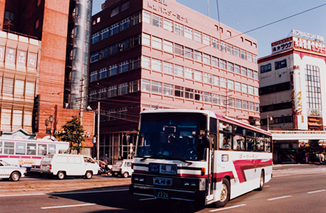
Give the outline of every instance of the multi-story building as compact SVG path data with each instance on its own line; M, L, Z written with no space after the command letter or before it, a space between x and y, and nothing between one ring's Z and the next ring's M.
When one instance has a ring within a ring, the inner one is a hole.
M325 74L326 66L325 62L326 58L325 46L323 37L313 35L295 30L293 30L290 37L271 43L272 54L268 56L260 58L258 61L260 69L259 76L259 84L261 123L262 128L274 130L317 131L323 131L326 126L326 120L323 113L326 111L326 88L322 83L322 79L326 78ZM289 132L283 131L284 137L280 137L274 145L274 151L278 152L282 159L286 158L296 152L300 152L300 147L305 148L305 144L309 144L309 136L299 135L303 132ZM315 141L326 139L325 134L319 133L316 139L316 133L312 132L310 138ZM300 161L298 159L293 160Z
M0 117L1 131L7 134L21 128L27 133L33 133L38 138L47 137L55 131L60 129L72 116L79 116L80 109L84 109L87 104L87 100L80 104L84 97L80 91L87 91L89 38L90 31L92 0L60 0L56 1L48 0L31 0L27 1L21 0L0 0L0 71ZM84 145L86 148L84 152L90 154L94 129L94 112L83 112L83 125L88 137ZM54 119L51 125L45 126L45 120L50 117ZM87 79L82 90L82 78Z
M102 11L93 16L92 23L92 37L90 66L89 103L94 110L100 101L101 115L100 130L100 157L109 157L111 162L117 159L130 157L130 145L134 140L138 126L139 112L143 110L174 108L199 109L203 108L209 110L241 120L248 121L249 117L259 117L258 75L257 56L257 44L254 39L178 3L174 0L107 0L102 6Z

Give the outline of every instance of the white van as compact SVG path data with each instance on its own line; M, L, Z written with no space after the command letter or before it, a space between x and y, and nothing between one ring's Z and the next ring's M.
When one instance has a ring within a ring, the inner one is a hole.
M97 163L91 157L83 155L58 154L48 154L42 159L40 167L40 172L45 173L56 175L59 179L63 179L67 176L85 176L85 178L90 179L94 175L98 174L99 167Z
M127 159L122 160L124 161L118 161L113 165L112 170L111 172L113 176L117 176L119 177L124 176L122 177L127 178L132 175L133 171L133 169L131 167L133 160Z

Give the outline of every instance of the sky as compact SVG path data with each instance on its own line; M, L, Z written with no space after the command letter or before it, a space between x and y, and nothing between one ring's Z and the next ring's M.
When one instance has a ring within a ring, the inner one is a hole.
M271 54L271 43L279 40L288 37L293 29L316 35L323 36L326 42L326 0L209 0L209 17L218 21L218 10L220 22L228 26L257 40L258 50L258 58L266 56ZM177 0L177 2L201 13L207 15L207 0ZM93 15L101 11L101 5L106 0L93 0ZM290 16L292 17L270 25L269 24L281 20ZM268 26L259 28L267 24ZM317 7L316 9L310 10L310 9ZM309 10L308 12L302 13L302 12ZM251 31L251 30L258 28L257 30ZM298 13L300 15L293 16Z

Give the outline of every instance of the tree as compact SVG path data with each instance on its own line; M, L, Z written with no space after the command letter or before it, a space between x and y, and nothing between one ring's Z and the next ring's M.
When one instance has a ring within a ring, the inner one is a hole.
M68 120L66 124L62 126L62 130L60 131L56 131L53 135L61 141L64 141L69 142L69 146L70 148L69 152L70 154L72 150L76 150L78 154L79 154L82 148L82 142L85 141L84 134L83 126L80 123L79 119L76 119L78 118L74 116L73 115L72 120Z

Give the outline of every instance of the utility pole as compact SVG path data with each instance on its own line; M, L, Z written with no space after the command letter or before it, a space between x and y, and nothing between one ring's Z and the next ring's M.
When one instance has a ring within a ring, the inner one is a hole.
M207 0L207 15L209 18L209 0Z
M100 103L98 100L98 110L97 115L98 113L97 120L97 160L99 160L99 154L100 144L99 146L100 142Z
M80 89L81 94L80 109L80 114L79 118L80 122L80 125L82 125L83 114L84 102L84 81L85 79L83 78L79 81L81 81L81 91Z

